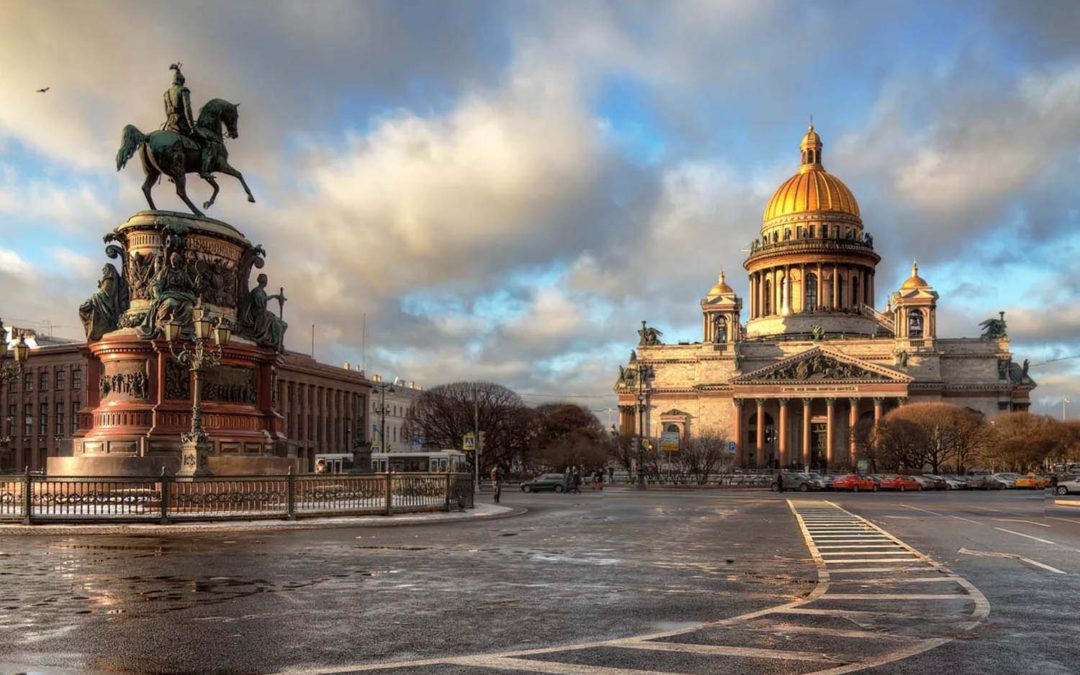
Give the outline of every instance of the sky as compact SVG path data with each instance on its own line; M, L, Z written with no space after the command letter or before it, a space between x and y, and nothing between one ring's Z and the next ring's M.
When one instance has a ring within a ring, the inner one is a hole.
M101 236L144 207L138 163L116 172L115 155L125 123L147 131L160 127L170 62L181 61L196 109L212 97L241 103L238 139L229 142L230 162L244 173L258 201L249 205L239 185L226 176L211 216L230 222L266 250L270 286L286 288L287 347L308 352L314 324L316 358L331 363L365 363L367 371L431 386L456 379L488 379L520 391L529 404L570 398L609 418L617 369L635 345L641 319L662 330L667 341L701 340L699 302L722 268L741 297L748 291L742 263L771 193L798 167L798 144L811 115L824 143L823 164L852 188L882 261L877 269L878 308L910 272L912 259L939 293L939 337L978 336L979 322L1004 310L1016 360L1031 359L1036 411L1060 414L1062 396L1079 397L1080 349L1080 210L1076 200L1080 155L1080 2L992 2L557 1L232 2L0 2L0 315L9 323L81 339L76 307L93 292L104 258ZM158 208L184 210L167 181L154 190ZM194 201L203 202L210 190L197 179L188 182Z

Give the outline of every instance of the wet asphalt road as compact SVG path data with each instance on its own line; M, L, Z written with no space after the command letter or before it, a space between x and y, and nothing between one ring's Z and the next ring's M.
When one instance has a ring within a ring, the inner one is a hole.
M503 503L526 506L530 513L513 519L431 526L151 537L0 537L0 670L261 672L333 668L456 655L463 656L637 636L740 615L805 597L815 586L819 573L786 500L765 492L646 493L607 491L602 495L505 495ZM969 634L920 655L878 667L874 672L919 673L947 668L953 672L1080 673L1080 519L1045 519L1040 494L1010 491L1006 493L929 493L796 496L810 501L829 499L949 566L981 590L991 605L989 618ZM713 673L719 661L704 655L636 651L618 667ZM807 672L804 662L742 659L742 672ZM611 648L575 653L574 663L609 665ZM410 669L416 672L494 672L486 669L439 666ZM876 650L874 640L845 640L845 649ZM799 644L824 645L830 638L816 636Z

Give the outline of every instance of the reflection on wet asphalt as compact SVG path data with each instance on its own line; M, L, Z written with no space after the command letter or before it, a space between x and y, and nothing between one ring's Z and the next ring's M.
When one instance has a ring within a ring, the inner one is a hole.
M721 618L808 594L817 576L790 513L781 501L716 498L695 494L610 494L504 496L504 501L527 506L531 513L514 519L452 525L172 537L0 538L0 666L127 670L224 670L269 671L285 667L411 658L609 638Z

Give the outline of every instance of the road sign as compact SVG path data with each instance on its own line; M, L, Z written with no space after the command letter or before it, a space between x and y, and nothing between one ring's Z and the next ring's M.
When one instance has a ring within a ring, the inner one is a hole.
M869 459L859 459L857 462L857 468L859 472L866 472L869 467Z
M475 449L475 435L471 432L464 435L463 440L463 451L468 452L473 452Z
M730 451L734 451L738 448L735 441L729 441L728 444L728 450Z
M676 431L665 431L661 433L660 446L661 451L670 453L679 451L680 445L680 434Z
M371 451L374 452L381 452L381 447L379 443L373 443L371 446Z

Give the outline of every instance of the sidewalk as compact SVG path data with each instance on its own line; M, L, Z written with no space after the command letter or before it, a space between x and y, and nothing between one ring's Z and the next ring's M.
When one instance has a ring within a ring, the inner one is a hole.
M524 514L528 510L520 507L516 508L478 502L474 508L464 512L441 512L417 513L386 516L372 516L307 518L290 521L279 519L247 520L180 523L165 525L153 523L134 523L38 524L34 525L0 524L0 536L23 535L29 536L108 535L151 535L196 534L219 532L271 532L302 529L362 527L386 527L451 523L506 518Z

